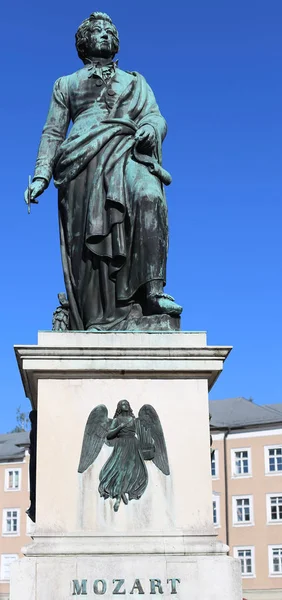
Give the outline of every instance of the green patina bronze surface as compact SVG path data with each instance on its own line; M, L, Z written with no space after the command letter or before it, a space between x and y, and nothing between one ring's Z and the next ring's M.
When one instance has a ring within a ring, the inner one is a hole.
M99 493L104 499L111 498L115 500L114 507L115 513L118 509L122 500L126 504L133 499L139 500L146 489L148 481L148 474L145 461L150 459L166 476L170 473L165 441L161 424L155 409L150 405L144 405L139 411L138 418L135 417L128 401L122 399L118 404L113 420L108 418L108 411L105 405L99 405L91 411L86 424L78 472L83 473L93 464L105 443L113 448L113 452L101 470L99 478Z
M162 142L166 134L166 123L160 112L153 93L142 75L121 70L114 59L119 46L118 33L110 18L103 13L94 13L80 25L76 35L76 48L85 66L73 74L62 77L55 82L49 112L40 143L33 180L25 198L34 203L53 177L58 193L62 259L68 304L66 318L58 311L59 329L95 331L100 330L154 329L154 315L165 319L163 329L179 329L179 316L182 310L172 297L163 293L165 283L168 240L167 208L163 186L170 184L171 176L162 166ZM136 305L140 308L142 319L135 323L131 310ZM70 122L72 127L67 135Z

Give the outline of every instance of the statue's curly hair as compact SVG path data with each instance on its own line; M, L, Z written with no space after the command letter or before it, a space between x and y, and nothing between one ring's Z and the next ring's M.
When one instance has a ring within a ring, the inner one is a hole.
M124 400L124 399L118 402L115 414L114 413L114 418L116 418L122 411L121 405ZM128 402L129 408L129 415L132 417L134 417L134 414L132 409L128 401L126 400Z
M117 30L110 17L106 13L98 12L92 12L89 17L82 22L77 31L75 35L75 43L79 58L85 63L88 57L88 51L90 39L90 34L93 26L97 20L103 20L107 22L112 25L113 31L114 44L113 53L113 57L119 50L119 35Z

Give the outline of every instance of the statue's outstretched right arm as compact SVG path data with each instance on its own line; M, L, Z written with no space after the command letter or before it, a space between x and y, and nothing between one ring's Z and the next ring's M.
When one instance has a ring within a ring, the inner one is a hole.
M43 129L36 161L34 176L30 188L30 192L31 202L34 202L36 197L40 195L48 186L52 176L53 167L57 152L61 144L65 139L70 120L70 115L68 99L67 84L67 77L62 77L55 82L47 119ZM27 199L27 191L25 196Z

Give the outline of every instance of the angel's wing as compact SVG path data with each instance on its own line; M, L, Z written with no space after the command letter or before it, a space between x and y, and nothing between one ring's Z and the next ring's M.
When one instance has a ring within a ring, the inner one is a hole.
M83 473L96 459L105 441L108 430L112 420L108 418L108 411L105 405L97 405L91 412L86 423L78 471L79 473Z
M141 429L145 429L147 437L151 437L153 441L155 448L154 455L152 459L155 465L166 475L170 474L169 466L165 441L163 431L160 420L156 411L151 405L146 404L141 407L139 414L139 418L141 425ZM142 439L141 442L142 445Z

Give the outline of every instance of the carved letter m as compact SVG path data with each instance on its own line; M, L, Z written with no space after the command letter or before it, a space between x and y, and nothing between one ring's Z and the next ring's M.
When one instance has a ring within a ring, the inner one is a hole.
M88 580L85 579L81 580L81 585L78 580L73 580L73 591L72 595L87 595L87 581Z

